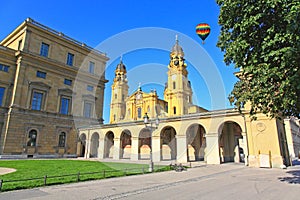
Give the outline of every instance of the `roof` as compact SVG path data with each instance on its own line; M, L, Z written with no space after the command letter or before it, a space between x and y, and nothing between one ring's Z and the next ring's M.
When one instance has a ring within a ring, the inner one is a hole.
M172 48L171 53L175 53L183 55L184 53L182 48L179 44L178 38L176 34L176 42L174 46Z

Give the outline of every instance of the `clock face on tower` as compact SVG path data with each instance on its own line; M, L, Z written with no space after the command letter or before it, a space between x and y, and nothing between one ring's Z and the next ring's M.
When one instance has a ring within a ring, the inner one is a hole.
M175 78L178 77L174 74L173 76L172 74L172 79L173 81L177 79Z
M141 93L137 93L139 94L136 94L136 99L139 100L143 97L142 96Z

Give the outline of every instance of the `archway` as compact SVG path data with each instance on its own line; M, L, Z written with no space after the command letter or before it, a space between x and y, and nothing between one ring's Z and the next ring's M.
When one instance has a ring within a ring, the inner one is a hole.
M78 143L78 150L77 152L79 153L77 153L79 157L83 157L85 156L86 144L86 136L84 133L80 135Z
M195 125L192 125L188 128L186 133L187 147L187 160L190 161L202 161L204 160L206 144L205 135L205 131L204 127L198 124L193 124Z
M90 154L91 159L92 158L94 157L94 158L98 157L99 140L99 135L96 131L95 134L94 132L91 138Z
M131 154L131 132L129 130L125 130L121 133L120 144L120 158L127 159L129 159Z
M239 142L240 139L242 139L242 130L240 126L235 122L225 122L222 127L221 132L219 136L219 147L220 159L221 163L232 162L244 162L244 149L240 147Z
M138 151L139 155L139 159L150 159L150 155L151 141L151 133L149 129L143 128L139 134L139 143L138 145L139 149Z
M114 133L111 131L109 131L105 136L105 141L104 154L104 158L113 158L114 148Z
M160 135L160 140L161 156L161 160L176 160L177 155L176 136L176 132L174 128L170 126L163 128Z

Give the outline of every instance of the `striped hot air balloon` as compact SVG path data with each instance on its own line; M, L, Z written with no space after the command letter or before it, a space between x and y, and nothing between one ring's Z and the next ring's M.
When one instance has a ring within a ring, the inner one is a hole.
M202 43L204 44L204 40L207 38L210 33L210 28L209 24L205 23L201 23L197 25L196 28L196 32L197 34L203 41Z

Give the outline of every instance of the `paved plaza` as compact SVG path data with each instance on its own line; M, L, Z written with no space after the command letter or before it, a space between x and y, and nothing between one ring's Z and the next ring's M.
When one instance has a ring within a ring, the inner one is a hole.
M25 199L46 200L63 199L67 200L88 199L123 199L127 200L134 199L152 200L161 199L172 199L184 200L199 199L203 200L207 199L211 200L218 199L226 200L255 199L278 199L282 200L284 199L293 200L300 199L300 164L286 169L276 169L254 168L246 167L240 164L231 164L213 165L200 165L182 172L171 171L151 174L114 178L103 180L83 182L71 184L51 186L25 190L6 192L0 193L0 200L10 200Z

